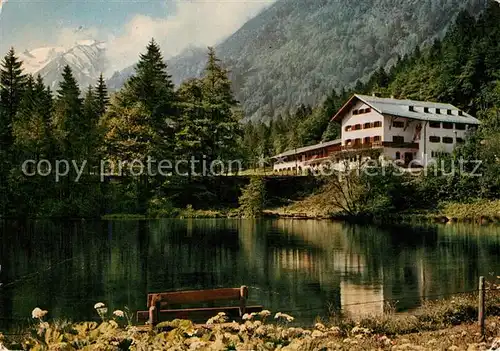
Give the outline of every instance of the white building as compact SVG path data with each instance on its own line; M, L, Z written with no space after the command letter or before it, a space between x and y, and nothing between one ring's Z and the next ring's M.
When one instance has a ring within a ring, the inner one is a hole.
M376 149L379 156L389 160L398 160L407 167L424 167L432 160L443 154L450 154L458 144L464 142L468 132L479 125L479 120L449 104L408 100L401 100L356 94L339 110L332 120L338 122L341 126L341 136L340 140L288 151L273 157L275 161L274 168L275 172L292 171L302 171L316 166L328 160L337 164L347 159L355 159L359 157L372 157Z

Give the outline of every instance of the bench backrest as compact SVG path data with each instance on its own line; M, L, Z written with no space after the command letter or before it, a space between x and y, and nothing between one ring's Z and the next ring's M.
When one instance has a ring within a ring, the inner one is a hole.
M181 291L175 292L152 293L148 294L147 306L150 307L155 306L158 301L162 308L169 305L182 304L192 304L226 300L245 301L248 297L248 289L245 285L238 288L227 288L204 290Z

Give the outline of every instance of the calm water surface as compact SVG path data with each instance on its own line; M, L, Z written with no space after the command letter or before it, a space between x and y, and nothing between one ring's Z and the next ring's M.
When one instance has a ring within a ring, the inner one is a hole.
M417 227L397 226L354 226L335 222L307 220L184 220L69 222L38 221L26 222L3 222L0 234L0 284L0 330L28 319L32 309L37 306L49 310L51 317L62 317L77 320L87 320L97 317L92 305L102 300L113 310L128 306L131 310L146 309L146 292L185 289L250 286L250 304L260 304L274 312L289 312L303 324L312 324L316 316L327 316L331 310L341 309L355 315L382 312L387 300L395 304L398 310L407 310L418 306L424 298L435 298L458 292L475 289L479 275L491 276L500 275L500 228L458 225Z

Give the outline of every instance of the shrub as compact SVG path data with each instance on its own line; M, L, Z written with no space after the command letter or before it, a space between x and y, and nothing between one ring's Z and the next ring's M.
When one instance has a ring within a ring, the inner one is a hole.
M265 183L262 177L255 176L250 178L250 183L244 187L242 191L242 195L239 197L240 211L244 217L249 218L256 218L261 216L265 205L266 197Z

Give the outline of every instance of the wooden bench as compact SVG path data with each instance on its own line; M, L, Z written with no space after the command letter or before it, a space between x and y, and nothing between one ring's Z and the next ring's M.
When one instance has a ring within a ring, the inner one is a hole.
M152 327L162 321L177 319L188 319L194 321L205 321L221 312L225 312L228 317L233 319L242 317L245 313L260 312L264 308L261 306L247 306L248 294L248 287L242 286L239 288L226 288L206 290L180 291L171 292L153 293L148 294L147 301L148 311L137 311L137 319L139 323L148 322ZM187 305L205 303L211 303L217 301L239 301L238 306L216 307L174 309L171 305Z

